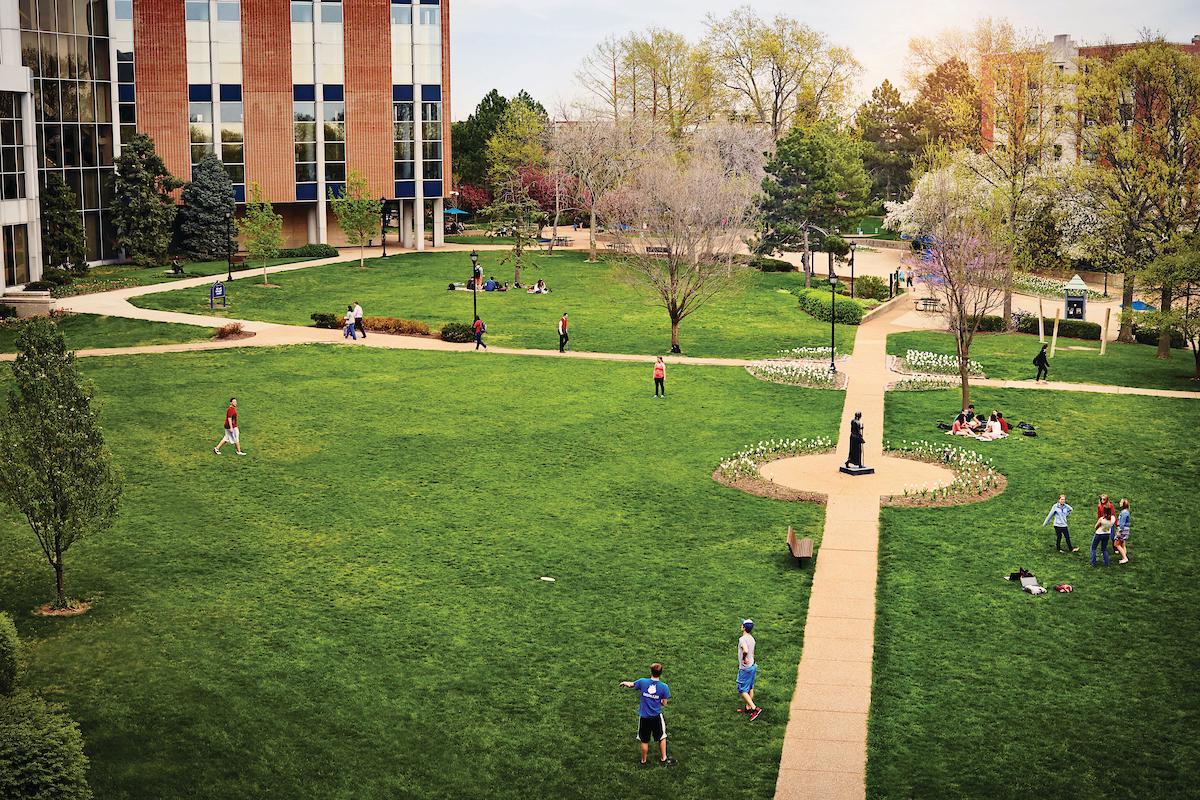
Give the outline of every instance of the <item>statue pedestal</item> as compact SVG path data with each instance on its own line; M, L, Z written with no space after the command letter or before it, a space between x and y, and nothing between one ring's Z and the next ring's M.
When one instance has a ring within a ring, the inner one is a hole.
M853 476L869 475L874 474L875 470L869 467L859 465L851 466L842 465L839 469L841 473Z

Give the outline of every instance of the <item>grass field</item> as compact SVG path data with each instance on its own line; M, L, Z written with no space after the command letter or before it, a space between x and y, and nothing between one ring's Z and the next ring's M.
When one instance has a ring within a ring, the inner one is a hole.
M27 611L52 595L52 576L22 521L0 517L0 607L13 613L30 650L27 684L64 703L83 727L97 798L285 798L762 798L772 793L800 648L810 580L785 557L785 525L819 538L822 509L765 500L717 485L709 476L718 459L767 436L834 434L843 395L759 382L737 368L671 367L667 400L653 399L649 367L637 365L318 347L85 360L81 368L98 386L108 440L126 476L126 494L117 528L70 551L67 575L71 592L97 601L90 613L75 620L34 620ZM668 711L675 768L635 769L636 697L616 682L639 676L657 658L676 698ZM763 717L752 725L735 713L735 644L739 615L757 620ZM229 394L238 395L247 458L211 454Z
M203 340L211 338L215 331L204 327L86 314L73 314L58 318L57 325L63 333L69 347L73 349L82 349L139 346ZM15 342L19 332L17 326L7 325L0 327L0 353L16 352Z
M227 275L227 262L222 259L202 262L190 261L183 264L184 274L177 276L171 273L169 264L158 267L140 267L128 264L97 265L90 267L86 275L76 279L72 284L54 289L54 297L62 297L106 291L117 289L171 282L193 277ZM292 263L306 259L282 258L269 261L269 265Z
M654 305L646 291L624 281L612 263L587 264L583 253L562 253L552 257L530 256L521 280L529 286L542 277L553 292L548 295L529 295L521 291L478 293L479 314L489 327L489 344L542 349L557 348L556 322L565 310L571 317L571 348L584 351L649 354L666 352L671 342L667 313ZM437 327L448 321L469 322L472 318L472 293L447 291L448 282L467 280L472 266L464 252L396 256L368 261L365 270L352 263L322 266L271 276L281 288L265 289L243 280L229 287L230 307L217 315L308 326L312 312L340 312L349 303L360 300L368 316L394 316L423 321ZM744 284L713 301L682 322L680 336L684 354L699 356L758 357L776 355L780 349L829 343L829 326L800 311L796 298L784 291L803 282L800 273L764 273L748 270ZM207 286L133 298L142 307L209 314ZM512 281L513 267L500 264L505 252L479 253L486 275ZM838 348L851 348L854 327L838 327Z
M1099 342L1059 337L1055 358L1050 361L1049 380L1057 381L1199 391L1200 384L1192 380L1194 361L1189 350L1173 350L1170 360L1157 360L1155 346L1110 342L1104 357L1099 356ZM971 358L981 363L988 378L1012 380L1033 380L1037 371L1031 362L1041 348L1038 339L1034 334L988 334L977 335L971 349ZM887 353L902 356L909 348L947 354L956 352L952 334L922 331L893 334L887 340Z
M978 389L973 398L978 408L1000 407L1010 419L1034 421L1040 435L975 446L993 457L1010 482L1002 496L978 505L934 510L885 509L882 520L874 687L869 739L868 796L875 799L1040 797L1119 798L1194 798L1200 777L1200 740L1196 736L1200 692L1196 682L1200 628L1196 611L1195 489L1200 481L1200 455L1193 433L1200 424L1200 401ZM1129 565L1091 569L1087 556L1099 493L1131 498L1133 518ZM956 407L955 391L888 395L886 434L892 438L938 437L932 423ZM1056 554L1052 527L1039 527L1060 490L1074 507L1072 534L1080 554ZM1051 592L1034 598L1001 578L1021 566L1031 570ZM1073 594L1059 595L1050 588L1059 583L1073 584Z

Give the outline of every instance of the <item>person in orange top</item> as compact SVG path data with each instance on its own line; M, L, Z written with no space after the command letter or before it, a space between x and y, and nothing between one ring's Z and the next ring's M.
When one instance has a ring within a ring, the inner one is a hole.
M662 356L659 356L654 364L653 373L655 388L655 398L660 396L665 397L665 364Z

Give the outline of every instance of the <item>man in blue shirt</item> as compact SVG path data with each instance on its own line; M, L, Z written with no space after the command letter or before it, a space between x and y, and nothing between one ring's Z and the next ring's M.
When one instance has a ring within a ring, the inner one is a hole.
M676 764L676 760L667 756L667 735L665 719L662 713L663 707L667 705L671 695L668 685L660 680L663 669L661 663L650 664L650 677L620 682L620 686L637 690L640 696L639 707L639 728L637 737L640 743L640 766L647 766L649 743L654 740L659 742L661 764L668 765Z
M1056 533L1056 550L1060 552L1062 543L1065 537L1067 549L1071 552L1078 552L1078 548L1072 547L1068 527L1068 518L1073 510L1071 506L1067 504L1065 495L1059 495L1057 503L1052 506L1043 523L1042 527L1052 522Z

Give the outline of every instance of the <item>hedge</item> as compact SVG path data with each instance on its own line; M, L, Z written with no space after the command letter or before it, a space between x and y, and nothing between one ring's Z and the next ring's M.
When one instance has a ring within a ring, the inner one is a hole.
M800 308L812 316L823 321L830 321L831 317L835 323L850 325L858 325L862 322L863 310L861 305L853 300L842 297L837 298L836 303L832 303L828 293L820 289L797 289L795 293L799 299Z
M20 692L11 697L0 698L0 798L28 798L32 800L90 800L92 794L86 782L88 761L84 753L82 736L76 723L41 699L26 692Z
M329 313L315 312L310 315L310 319L314 322L314 327L328 329L339 329L342 327L341 318L337 315Z
M429 335L431 331L430 326L423 322L391 317L363 317L364 328L371 332L376 332L388 334L409 335Z
M1133 327L1133 333L1136 341L1143 344L1157 346L1159 340L1160 332L1158 329L1151 327L1141 327L1135 324ZM1188 346L1181 334L1177 331L1171 331L1171 348L1176 349L1186 349Z
M443 341L459 343L466 343L474 341L474 332L471 326L465 323L449 322L443 325L440 331L440 337Z
M1097 323L1075 320L1060 320L1059 327L1059 335L1063 337L1099 341L1101 337L1101 326ZM1023 333L1038 334L1038 324L1037 317L1030 315L1021 319L1017 330ZM1052 335L1054 328L1054 319L1043 318L1044 329L1047 336Z
M339 256L339 252L337 248L327 244L313 243L296 248L284 249L279 251L279 258L327 258Z
M1007 328L1003 317L994 315L985 315L980 318L980 323L977 331L990 333L999 332L1005 332Z
M17 315L17 311L14 306L8 305L0 304L0 320L11 318L15 318Z
M8 614L0 612L0 696L8 696L14 692L19 671L20 644L13 620Z

